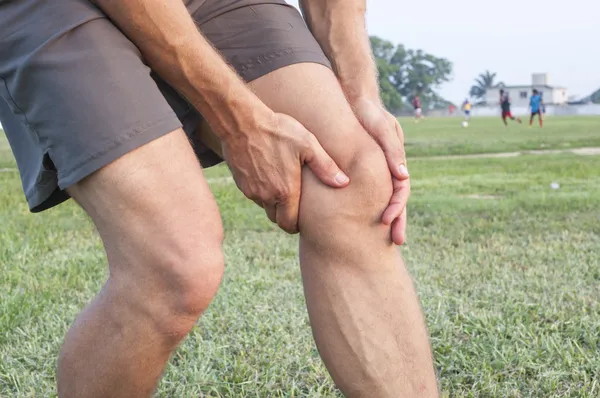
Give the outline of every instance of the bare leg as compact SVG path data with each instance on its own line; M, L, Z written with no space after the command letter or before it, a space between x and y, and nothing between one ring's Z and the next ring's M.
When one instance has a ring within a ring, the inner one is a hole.
M350 186L341 190L331 189L318 182L310 171L304 170L300 215L300 259L307 304L314 336L320 353L335 382L347 397L391 398L406 397L436 397L437 389L428 337L415 291L398 250L390 241L390 229L380 224L380 218L389 201L392 190L390 173L382 152L356 120L331 70L320 65L306 63L285 67L252 82L251 86L266 104L275 110L293 116L307 127L351 178Z
M69 189L70 194L77 200L92 218L104 243L109 263L110 277L97 297L79 316L67 335L59 362L58 389L60 398L146 398L151 395L171 353L193 326L216 292L223 272L223 260L221 251L222 229L217 207L184 132L178 130L127 154Z

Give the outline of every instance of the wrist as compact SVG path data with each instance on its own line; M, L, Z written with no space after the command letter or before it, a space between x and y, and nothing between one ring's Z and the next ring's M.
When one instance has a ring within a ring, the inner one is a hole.
M205 102L205 106L197 106L217 137L224 143L229 143L235 140L246 140L247 137L273 123L275 118L275 113L269 108L249 89L241 82L241 87L221 93L206 97Z
M178 81L173 84L203 117L219 139L224 142L239 138L256 131L257 126L270 122L274 117L274 112L263 103L234 71L225 65L216 53L205 52L203 58L195 60L190 66L187 62L179 67Z
M362 75L362 76L358 74L352 77L338 77L342 89L348 101L351 104L361 100L367 99L374 102L381 103L379 88L377 80L375 77L373 72L369 72Z

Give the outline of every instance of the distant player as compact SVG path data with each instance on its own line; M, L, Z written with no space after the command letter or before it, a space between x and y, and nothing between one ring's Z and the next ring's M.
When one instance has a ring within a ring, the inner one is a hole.
M540 94L537 89L533 89L533 94L530 99L530 103L531 115L529 125L531 127L536 114L538 117L540 127L543 127L543 123L542 110L544 105Z
M467 122L470 120L472 105L468 98L463 102L462 107L465 117L465 119L463 119Z
M422 110L422 105L420 97L417 95L415 95L412 101L412 104L414 108L415 118L415 120L416 124L419 120L423 119Z
M500 91L500 103L502 114L502 119L506 127L508 124L506 119L508 119L515 121L515 119L518 123L522 123L521 119L520 118L516 118L512 115L510 107L511 106L510 101L510 99L507 93L502 89Z

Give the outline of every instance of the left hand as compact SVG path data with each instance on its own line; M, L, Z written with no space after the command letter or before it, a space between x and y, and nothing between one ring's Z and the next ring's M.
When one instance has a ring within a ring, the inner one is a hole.
M403 131L396 118L383 107L380 102L363 97L351 102L355 114L367 132L373 137L383 150L392 176L393 193L388 206L381 217L384 225L391 225L391 239L396 245L401 245L405 242L407 221L406 206L410 193L410 180L406 163L406 157L404 147L404 136Z

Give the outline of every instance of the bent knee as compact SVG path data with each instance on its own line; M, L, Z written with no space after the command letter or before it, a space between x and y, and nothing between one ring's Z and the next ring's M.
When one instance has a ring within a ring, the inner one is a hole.
M169 310L174 316L181 315L187 317L196 317L206 310L217 292L224 274L224 258L221 248L216 246L209 250L202 250L194 249L187 252L184 257L180 258L174 263L167 261L161 264L165 283L164 287L165 291L171 298L169 305Z
M393 189L390 172L382 150L373 141L348 155L341 166L349 176L351 181L348 187L337 189L327 187L321 183L308 171L304 171L300 213L300 222L301 230L310 233L316 233L324 228L344 228L349 232L352 228L363 230L368 227L379 226L382 213L389 203Z
M192 328L200 316L209 306L218 291L224 272L224 258L220 247L215 247L210 250L188 250L183 257L176 259L166 259L158 264L160 275L164 281L157 293L158 300L149 300L147 310L159 334L178 340L184 337Z
M111 283L118 287L119 296L124 297L131 309L139 315L145 317L158 333L175 342L183 338L192 328L201 314L207 309L218 290L224 271L224 258L221 245L223 237L215 230L209 239L195 242L181 230L178 235L165 240L156 241L149 245L143 257L143 262L133 264L130 271L121 270L111 275Z

